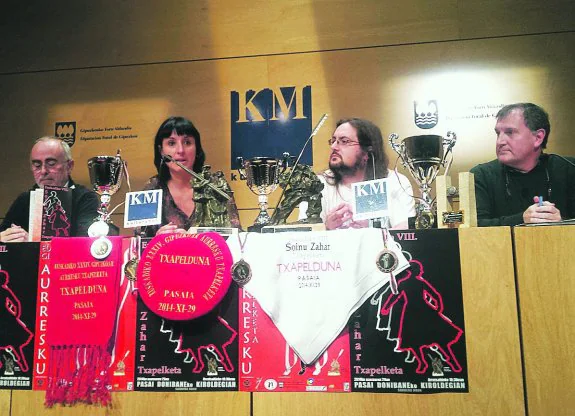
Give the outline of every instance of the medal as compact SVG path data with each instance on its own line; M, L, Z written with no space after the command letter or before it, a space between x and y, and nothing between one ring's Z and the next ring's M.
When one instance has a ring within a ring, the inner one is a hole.
M387 247L387 229L382 228L382 235L384 244L384 248L377 256L376 261L376 265L379 270L384 273L390 273L390 287L393 294L398 294L397 282L393 273L393 271L398 267L399 261L397 254Z
M246 243L250 233L245 233L245 238L242 244L241 236L238 232L238 241L240 245L241 255L241 259L237 262L232 265L231 270L232 279L241 287L248 283L251 280L252 274L251 266L243 259L244 249Z
M107 235L109 231L109 225L105 222L102 219L91 224L88 229L88 236L93 237L102 237Z
M397 267L398 263L398 258L396 254L392 251L388 249L383 249L378 255L377 262L377 266L379 270L385 273L390 273L394 271Z
M108 238L104 237L100 237L92 242L90 249L91 254L95 259L101 260L107 257L111 253L112 249L112 242Z
M134 282L136 279L136 273L139 260L140 246L141 241L140 237L132 238L130 247L129 252L129 260L125 263L124 268L124 275L130 282Z

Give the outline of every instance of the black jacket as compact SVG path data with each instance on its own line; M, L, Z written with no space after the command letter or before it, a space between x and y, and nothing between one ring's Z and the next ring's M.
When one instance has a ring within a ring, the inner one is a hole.
M72 219L71 236L87 236L87 229L98 215L99 201L97 194L81 185L74 183L70 178L69 187L72 188ZM30 191L39 188L36 184L32 189L21 194L17 198L10 207L0 227L0 232L10 228L12 224L18 225L28 231L29 227Z
M536 167L529 172L523 173L502 164L497 160L475 166L471 171L475 177L475 186L478 226L486 226L517 225L523 223L523 214L526 209L533 204L533 196L543 196L544 199L554 203L561 213L563 219L575 218L575 167L559 157L555 155L542 154ZM572 162L574 158L569 158Z

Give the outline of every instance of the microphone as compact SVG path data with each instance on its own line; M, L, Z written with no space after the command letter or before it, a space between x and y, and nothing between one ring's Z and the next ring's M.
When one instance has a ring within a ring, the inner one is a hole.
M175 160L172 156L168 155L162 155L162 159L166 162L172 162L174 163L188 173L194 178L199 181L203 181L204 178L192 170L188 168L181 163ZM209 181L206 185L215 191L221 196L227 200L231 197L226 193L211 183Z
M295 168L299 163L304 151L311 140L314 137L325 122L328 117L328 113L324 113L310 135L305 142L290 172L290 174L286 182L286 187L290 182L294 173ZM277 210L277 209L282 200L285 193L285 187L284 187L276 205L273 211Z

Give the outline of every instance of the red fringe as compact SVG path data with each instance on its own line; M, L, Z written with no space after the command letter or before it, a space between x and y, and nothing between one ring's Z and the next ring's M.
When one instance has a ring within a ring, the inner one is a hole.
M111 355L104 346L90 346L82 345L80 346L57 346L51 348L48 373L48 384L46 392L45 407L51 407L56 404L71 405L78 403L95 404L106 406L111 405L111 394L109 389L111 378L110 366L111 362Z

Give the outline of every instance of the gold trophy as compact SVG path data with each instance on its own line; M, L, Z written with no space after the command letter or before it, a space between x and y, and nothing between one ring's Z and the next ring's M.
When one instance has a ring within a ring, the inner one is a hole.
M456 133L449 131L446 138L438 135L421 135L408 137L398 143L399 136L393 132L389 137L390 144L394 151L400 156L403 166L407 168L418 184L422 195L418 200L415 225L417 229L432 228L436 222L436 211L435 202L431 195L432 184L439 172L441 166L445 167L445 176L447 174L452 162L452 149L456 142Z

